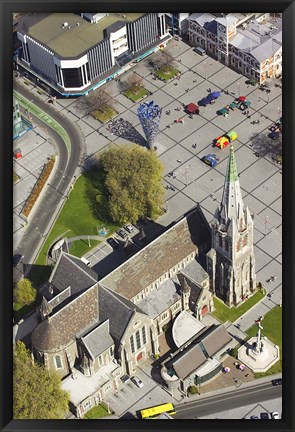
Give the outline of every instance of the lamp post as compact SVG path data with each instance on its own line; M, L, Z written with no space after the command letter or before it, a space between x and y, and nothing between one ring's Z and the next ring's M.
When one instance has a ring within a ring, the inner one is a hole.
M205 80L207 80L206 67L206 61L203 62L204 68L204 72Z

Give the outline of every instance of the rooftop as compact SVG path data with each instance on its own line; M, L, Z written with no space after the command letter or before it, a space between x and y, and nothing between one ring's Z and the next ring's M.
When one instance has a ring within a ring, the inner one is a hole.
M109 320L108 320L101 324L93 330L89 332L86 336L82 337L82 340L90 355L91 355L92 359L96 358L108 348L112 346L114 342L109 333Z
M74 376L77 378L73 379L71 375L62 381L62 390L70 392L70 401L77 405L89 396L90 396L102 387L104 384L113 379L113 374L116 369L121 368L118 364L113 361L100 368L94 375L90 376L86 376L79 371L74 369Z
M161 284L159 288L154 290L143 300L136 305L151 318L153 319L160 315L164 311L172 305L176 303L181 297L176 291L176 287L173 281L170 279L162 284Z
M115 23L120 21L127 22L133 22L145 13L111 13L107 16L101 19L96 23L90 23L77 14L71 13L59 13L41 14L37 14L27 15L21 19L18 31L25 33L41 43L58 55L64 58L68 58L77 57L85 52L100 42L105 38L104 30ZM63 27L63 23L68 23L68 25Z
M175 344L178 348L183 345L194 336L198 334L206 326L202 322L198 320L186 311L182 311L177 317L174 321L172 331L173 339Z
M210 228L200 207L198 205L191 213L182 219L152 242L99 282L108 288L119 293L129 299L131 299L181 261L200 246L210 242L211 235Z

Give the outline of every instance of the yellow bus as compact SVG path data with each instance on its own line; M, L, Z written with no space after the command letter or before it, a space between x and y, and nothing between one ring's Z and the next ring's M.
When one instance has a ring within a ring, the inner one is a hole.
M156 417L162 413L167 413L171 415L176 414L176 412L174 404L170 403L165 403L167 404L163 404L148 408L140 411L141 415L141 419L151 419Z

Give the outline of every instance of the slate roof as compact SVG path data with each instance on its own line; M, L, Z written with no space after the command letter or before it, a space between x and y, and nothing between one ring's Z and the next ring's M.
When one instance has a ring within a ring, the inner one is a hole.
M199 284L200 284L205 280L209 278L208 274L200 264L195 260L194 260L188 264L185 268L181 270L181 273L189 278L193 281Z
M173 366L176 373L180 379L184 379L206 362L206 357L198 345L194 345L185 351L180 353L179 357L175 358L168 362L169 366Z
M98 276L96 272L90 268L78 258L64 252L62 252L53 271L50 276L49 280L58 291L62 291L70 286L71 286L71 296L94 285L98 280Z
M98 326L93 330L85 336L81 338L90 355L94 359L96 358L103 352L114 344L113 340L109 333L109 320L108 320Z
M127 298L131 299L187 256L201 246L205 244L211 245L211 231L208 223L200 207L198 205L195 209L166 231L156 239L103 279L101 281L105 287L117 292Z
M114 292L108 289L100 284L99 291L99 307L100 321L104 321L109 319L110 333L117 344L120 340L131 319L135 312L143 313L143 311L133 303L125 298Z
M231 341L232 339L225 328L224 325L219 325L218 327L213 330L210 334L203 339L202 338L202 342L207 352L210 357L213 356Z
M99 317L98 304L98 286L95 285L79 295L57 312L40 323L35 329L32 334L32 345L38 350L46 352L53 352L58 351L69 345L73 340L74 342L77 333L81 332L84 328L88 327L91 323L98 322Z
M170 279L160 285L158 289L153 290L146 298L142 300L137 304L139 308L151 318L154 319L172 305L176 303L181 297L176 291L176 287L174 281Z

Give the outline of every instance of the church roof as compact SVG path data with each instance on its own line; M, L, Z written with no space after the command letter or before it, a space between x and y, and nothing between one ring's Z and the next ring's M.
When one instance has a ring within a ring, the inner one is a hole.
M127 299L103 286L100 283L99 292L99 308L100 320L103 321L109 319L110 333L116 342L119 342L123 335L131 319L135 312L143 313L142 310L133 303Z
M32 345L37 349L46 352L55 352L69 345L71 341L75 340L76 335L84 329L89 327L91 323L98 322L99 317L98 308L98 286L96 285L79 295L61 309L48 318L41 322L35 329L32 334Z
M62 252L53 271L50 276L49 280L58 291L62 291L70 286L71 286L71 296L83 290L88 288L93 285L98 281L98 276L96 272L90 268L78 258L74 256L64 252Z
M105 286L129 299L131 299L169 270L191 253L196 251L196 249L211 241L211 233L209 225L200 207L198 206L191 212L175 224L156 239L107 276L101 282Z
M184 379L206 362L206 357L202 351L199 345L193 345L184 352L180 352L176 359L174 359L166 365L172 366L180 379Z
M87 334L86 336L82 337L82 340L89 353L93 359L97 358L99 355L114 344L113 340L109 333L109 320L108 320L99 325L94 329Z
M232 339L231 337L225 328L224 325L220 325L216 328L202 340L202 342L207 352L210 357L213 356L231 341Z

